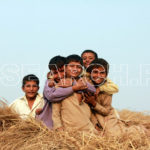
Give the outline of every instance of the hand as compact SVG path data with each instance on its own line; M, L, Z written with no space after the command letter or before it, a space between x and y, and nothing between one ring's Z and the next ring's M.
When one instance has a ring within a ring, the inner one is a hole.
M41 114L43 109L41 108L39 108L35 110L36 115L40 115Z
M96 123L95 128L97 131L101 131L97 124Z
M85 102L88 104L92 105L94 108L96 106L96 102L95 99L96 101L96 96L89 92L85 93L84 94L85 98Z
M64 131L64 127L60 127L55 130L57 131Z
M55 81L52 79L47 80L49 81L48 86L51 87L55 86Z
M95 96L96 94L98 96L100 92L100 88L98 87L96 90Z
M63 87L64 88L72 86L72 81L73 83L72 79L66 78L62 79L61 79L59 83L56 85L59 87Z
M53 77L52 73L50 72L48 72L47 75L47 79L52 79Z
M74 92L81 90L84 90L88 88L87 85L83 79L79 79L73 87L72 87Z

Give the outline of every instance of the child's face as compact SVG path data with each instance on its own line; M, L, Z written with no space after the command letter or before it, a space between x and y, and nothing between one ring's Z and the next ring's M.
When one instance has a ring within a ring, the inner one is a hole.
M27 98L31 99L35 97L36 97L37 93L39 89L39 87L35 81L26 81L25 85L22 87L23 92L24 91Z
M82 56L84 68L85 67L86 69L95 58L95 55L93 53L89 52L86 52L88 53L84 53Z
M81 66L80 62L70 62L70 63L66 65L66 73L67 77L71 77L75 78L79 77L79 76L82 72L82 64Z
M62 67L54 70L51 70L51 73L54 81L57 83L61 80L60 79L64 78L65 74L65 69L64 68L65 66Z
M94 83L94 84L98 85L103 83L104 82L107 75L106 74L105 68L102 66L97 67L99 68L94 68L91 73L91 79Z

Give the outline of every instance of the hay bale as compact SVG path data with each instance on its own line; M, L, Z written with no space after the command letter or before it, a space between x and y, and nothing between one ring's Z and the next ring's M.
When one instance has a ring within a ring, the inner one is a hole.
M150 149L150 138L145 135L141 133L136 134L138 133L127 135L128 134L123 134L119 137L113 137L97 136L90 133L77 132L73 131L72 132L56 131L50 130L40 122L37 121L32 118L26 119L28 120L23 120L15 113L5 105L4 107L4 105L0 107L0 119L1 123L0 140L0 149L3 150L37 150L35 149L42 150L93 150L97 149L104 150L128 150L132 149L137 150L146 150ZM135 124L142 124L146 123L149 124L150 120L150 116L139 113L133 112L126 110L124 110L120 112L121 118L131 121L129 119L135 121Z
M8 107L6 103L2 101L0 101L0 131L6 130L10 127L14 125L21 120L21 119L17 113L16 113Z

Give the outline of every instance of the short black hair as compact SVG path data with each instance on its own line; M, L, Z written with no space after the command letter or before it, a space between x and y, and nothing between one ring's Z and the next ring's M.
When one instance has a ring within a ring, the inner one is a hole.
M93 69L100 67L98 66L103 66L106 72L106 75L108 75L109 71L109 64L106 60L102 58L98 58L98 59L93 60L90 65L87 69L86 71L90 73L91 73Z
M66 58L62 56L59 55L54 57L49 61L49 65L48 66L50 70L57 70L55 69L59 68L63 67L66 63Z
M69 64L71 62L78 62L82 65L83 65L83 61L81 57L78 55L75 54L67 56L66 60L66 64Z
M81 55L81 57L82 57L84 53L93 53L95 57L95 59L98 59L98 54L92 50L88 49L86 50L84 50Z
M39 78L33 74L31 74L24 76L24 77L22 81L22 87L24 87L24 85L25 85L27 81L35 81L38 86L39 86Z

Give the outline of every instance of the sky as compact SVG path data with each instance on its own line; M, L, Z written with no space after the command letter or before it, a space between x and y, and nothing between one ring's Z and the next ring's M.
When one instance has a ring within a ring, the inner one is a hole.
M32 73L38 76L40 80L40 88L39 92L42 93L48 70L48 63L51 58L57 55L67 56L71 54L76 54L81 55L82 51L86 49L92 49L102 58L106 59L110 65L110 69L109 78L119 86L119 92L113 95L113 100L112 105L119 110L128 109L135 111L150 111L150 105L150 53L150 0L89 0L78 0L74 1L66 0L61 1L59 0L0 0L0 83L0 99L5 99L10 103L17 98L23 96L24 94L21 89L22 78L26 75Z

